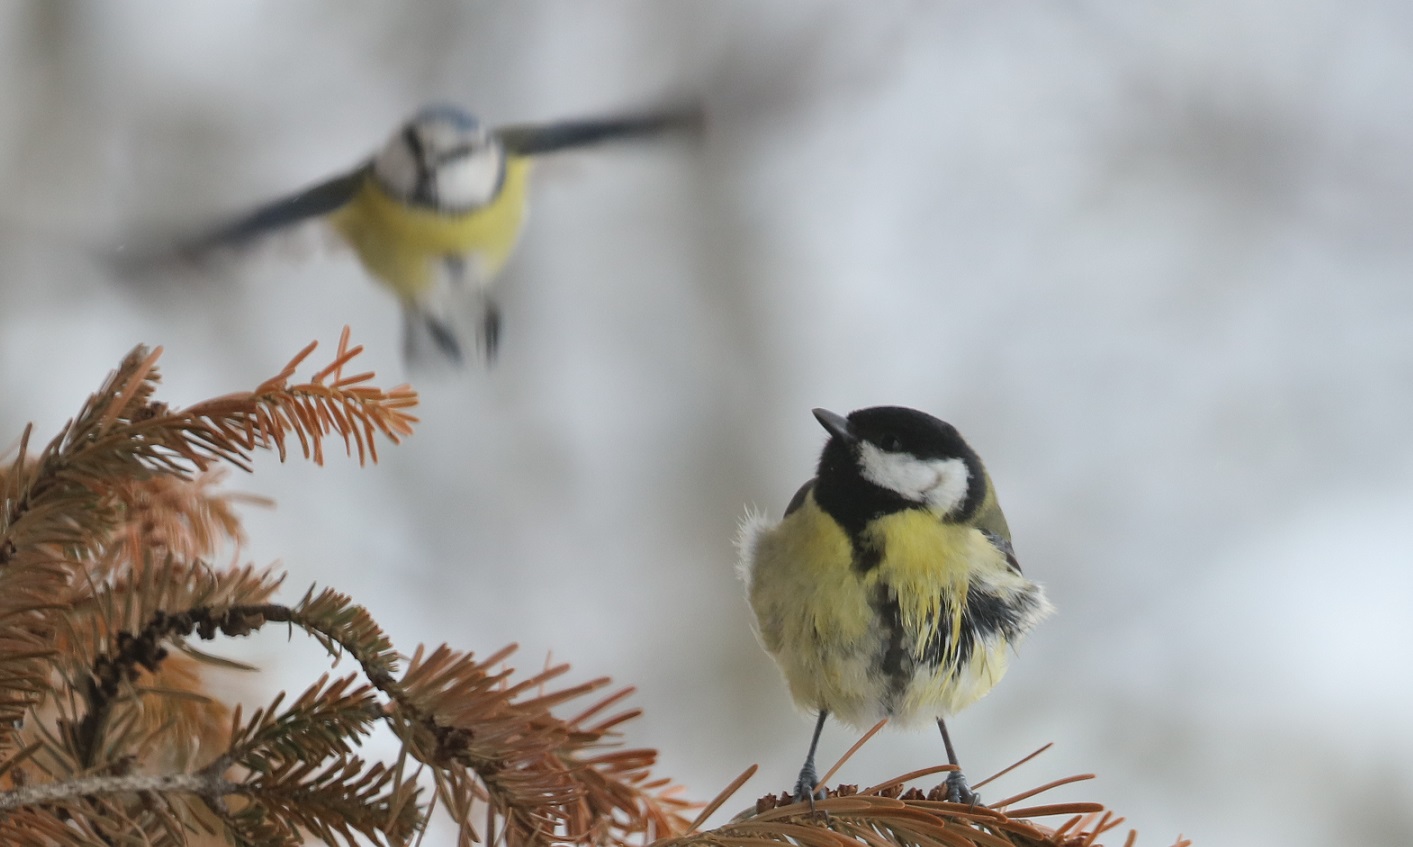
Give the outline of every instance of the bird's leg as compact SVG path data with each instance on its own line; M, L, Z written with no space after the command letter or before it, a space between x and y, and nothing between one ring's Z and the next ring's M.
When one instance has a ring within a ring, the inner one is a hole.
M815 756L818 743L826 720L828 716L828 711L821 709L813 734L808 753L795 787L794 798L797 803L808 798L812 811L816 797L814 793L814 787L818 780L815 764Z
M494 363L498 350L501 333L501 316L499 308L496 303L486 298L484 304L484 313L482 329L482 335L485 355L488 364Z
M946 798L949 802L962 803L973 806L980 804L980 796L972 791L965 777L959 767L959 763L943 718L937 720L948 758L949 765L958 766L958 769L950 772L947 778L947 791Z
M435 344L450 361L460 364L463 357L460 343L454 330L449 326L434 316L426 313L425 318L428 331Z

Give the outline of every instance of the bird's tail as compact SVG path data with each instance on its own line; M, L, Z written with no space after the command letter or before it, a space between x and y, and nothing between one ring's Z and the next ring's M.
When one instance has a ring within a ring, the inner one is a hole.
M483 362L488 366L494 364L499 344L501 319L499 309L489 297L481 293L473 301L461 303L455 312L425 308L426 304L404 303L404 356L410 367L423 372L463 367L470 362Z

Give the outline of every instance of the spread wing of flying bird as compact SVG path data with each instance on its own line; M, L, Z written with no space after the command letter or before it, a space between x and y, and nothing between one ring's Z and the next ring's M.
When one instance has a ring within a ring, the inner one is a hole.
M494 282L511 256L524 224L531 163L540 156L611 142L700 131L702 112L695 106L663 108L634 114L486 128L473 116L453 105L427 106L396 131L372 158L341 174L258 206L254 210L156 251L128 251L118 259L129 277L176 263L198 265L218 253L246 248L267 236L314 219L324 219L352 250L369 276L394 295L404 312L405 354L414 364L438 360L461 363L473 355L486 362L494 359L501 334L501 315L494 299Z

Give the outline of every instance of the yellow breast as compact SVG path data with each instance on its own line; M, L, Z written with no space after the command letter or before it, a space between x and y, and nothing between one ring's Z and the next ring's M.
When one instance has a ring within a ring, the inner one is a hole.
M923 511L909 510L880 518L870 528L869 534L886 551L879 565L863 580L870 585L885 581L897 596L902 627L919 646L934 637L939 626L949 629L951 643L956 644L962 621L962 613L969 586L974 581L991 577L1006 569L1004 558L982 534L969 526L946 523Z
M404 299L414 301L434 283L434 274L447 257L461 257L469 263L474 281L485 286L499 273L512 252L524 222L530 160L513 157L508 160L502 189L489 204L465 213L445 214L407 204L388 194L370 177L352 201L331 215L331 223L356 252L367 270Z
M774 527L760 526L742 543L750 573L750 599L764 647L777 659L796 701L810 710L827 709L849 724L866 725L885 715L904 723L954 713L986 693L1006 670L1005 642L977 643L965 663L919 664L915 675L905 681L888 675L884 668L884 656L899 624L905 650L921 658L942 627L948 644L957 645L969 587L1012 578L1003 556L976 528L942 522L924 511L906 511L879 518L867 533L882 544L884 555L876 566L864 571L855 566L853 547L846 533L816 505L811 493L805 504ZM896 597L897 623L890 622L885 607Z

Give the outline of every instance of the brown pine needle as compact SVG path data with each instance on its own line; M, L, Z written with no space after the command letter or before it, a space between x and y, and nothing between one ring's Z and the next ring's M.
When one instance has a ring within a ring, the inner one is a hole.
M1070 831L1079 827L1087 819L1088 812L1076 814L1067 820L1059 827L1055 831L1056 836L1062 836Z
M124 410L128 408L134 396L148 385L148 378L162 352L162 348L159 346L154 348L144 360L140 363L129 377L126 385L121 392L114 396L97 425L97 432L104 433L115 423Z
M256 393L261 393L286 382L303 362L318 346L318 341L312 341L289 361L280 373L263 383L256 389Z
M1005 814L1012 817L1044 817L1062 815L1081 815L1101 812L1105 809L1099 803L1078 801L1074 802L1041 805L1011 810L1006 810Z
M313 384L320 385L332 374L337 381L340 377L338 375L345 364L363 352L364 348L361 344L345 350L344 343L347 338L347 327L345 327L345 334L340 343L340 348L335 359L327 366L314 374L310 379ZM371 377L373 373L369 372L363 378ZM356 382L360 380L356 378L350 381Z
M811 790L816 791L822 786L828 783L849 759L869 740L880 731L887 722L886 718L877 723L861 736L840 758L824 775Z
M696 832L702 824L728 800L751 778L756 774L759 768L759 764L752 764L723 789L710 801L706 805L701 812L686 828L687 833Z
M899 776L889 781L872 786L859 792L861 794L875 794L895 786L900 786L917 779L937 773L953 771L957 769L955 765L945 764L916 770ZM881 724L875 726L873 731L877 731Z
M1022 766L1047 751L1053 747L1053 742L1048 742L1033 752L1012 764L984 779L972 786L973 789L978 789Z
M1038 794L1066 784L1095 779L1095 774L1080 774L1055 780L1038 787L1007 798L991 805L998 808L1005 807Z
M595 703L583 712L567 721L572 724L582 724L595 715L600 713L609 707L627 698L636 692L636 687L628 686Z
M1095 847L1099 836L1123 823L1123 818L1101 809L1072 818L1054 834L1060 836L1071 830L1081 830L1080 835L1074 837L1081 839L1076 847ZM1130 838L1135 837L1136 833L1131 833Z

